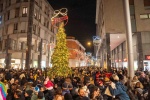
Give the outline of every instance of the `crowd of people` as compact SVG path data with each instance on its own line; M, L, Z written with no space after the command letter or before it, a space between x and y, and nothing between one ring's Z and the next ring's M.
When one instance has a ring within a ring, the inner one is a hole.
M115 68L112 67L112 68L111 72L108 72L104 69L97 67L89 67L85 68L72 68L73 72L71 76L65 77L48 77L47 74L47 70L37 69L24 70L6 69L0 69L0 97L2 97L7 98L2 100L150 100L150 88L149 84L150 82L149 77L149 73L147 72L142 71L138 70L135 72L135 75L132 80L128 75L127 70L126 68L119 69ZM4 90L1 85L2 83L7 90L6 95L4 95L3 90Z

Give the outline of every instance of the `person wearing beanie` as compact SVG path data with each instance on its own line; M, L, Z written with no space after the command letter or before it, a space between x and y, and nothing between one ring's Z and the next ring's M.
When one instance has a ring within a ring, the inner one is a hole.
M25 92L25 100L31 100L32 95L33 91L32 90L28 90L26 91Z

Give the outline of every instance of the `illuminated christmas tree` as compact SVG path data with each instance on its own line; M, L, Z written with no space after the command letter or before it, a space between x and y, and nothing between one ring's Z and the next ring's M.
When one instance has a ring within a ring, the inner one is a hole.
M64 27L64 23L60 23L58 30L58 33L56 35L56 45L54 49L54 52L52 56L52 67L49 71L49 73L48 71L49 76L63 76L65 77L71 74L72 72L70 67L68 66L69 62L69 53L68 49L66 45L66 36Z

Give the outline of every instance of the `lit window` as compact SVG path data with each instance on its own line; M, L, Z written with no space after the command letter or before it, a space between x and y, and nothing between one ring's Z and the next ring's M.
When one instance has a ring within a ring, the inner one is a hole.
M20 8L16 8L15 11L15 18L20 16L19 15Z
M37 17L37 13L36 10L34 14L35 18Z
M148 19L148 17L149 19L148 14L144 14L140 15L140 18L143 19Z
M27 7L23 7L23 16L27 16L27 9L28 11Z
M41 20L41 14L39 14L39 20Z
M2 24L2 16L0 16L0 24Z

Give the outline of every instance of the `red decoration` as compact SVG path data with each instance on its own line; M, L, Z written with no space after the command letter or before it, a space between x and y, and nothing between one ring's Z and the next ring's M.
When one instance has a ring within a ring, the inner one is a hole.
M52 23L52 25L56 24L65 20L67 21L65 24L66 25L68 21L68 17L69 16L62 16L64 17L57 18L53 18Z
M150 55L145 55L145 60L150 60Z

